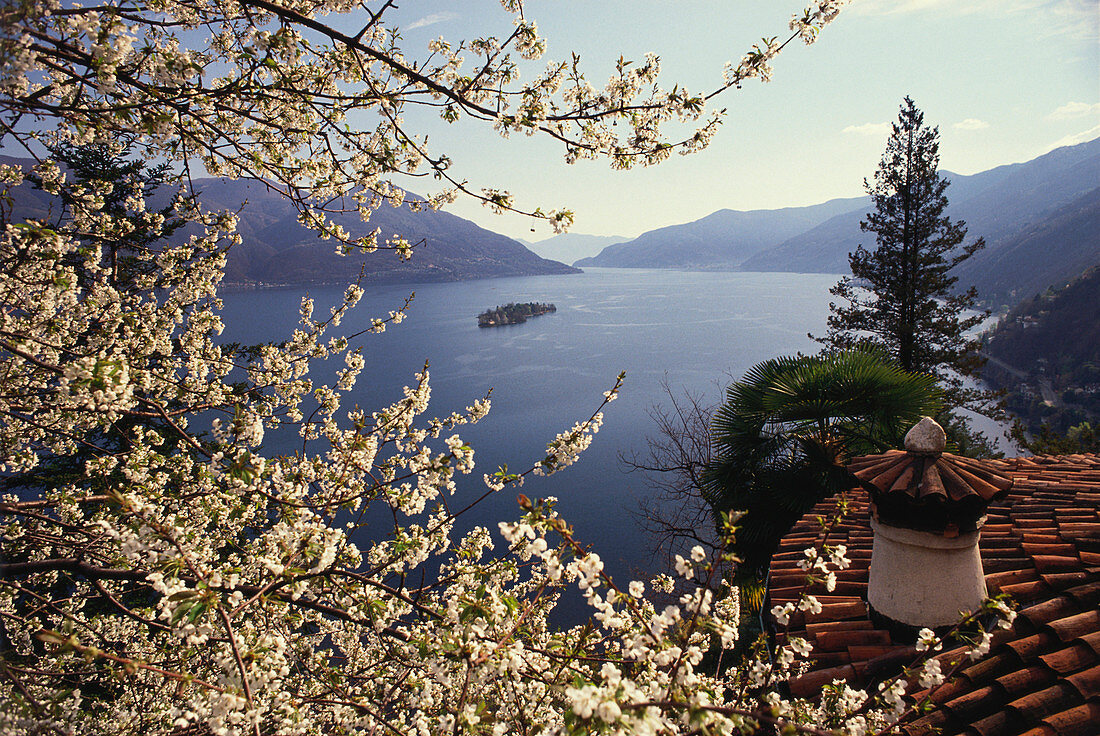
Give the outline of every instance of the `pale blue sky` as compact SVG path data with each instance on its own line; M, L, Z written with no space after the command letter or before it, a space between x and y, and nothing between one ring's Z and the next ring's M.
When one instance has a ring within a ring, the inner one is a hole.
M560 147L547 140L514 137L508 140L472 125L447 126L431 117L409 119L430 134L433 151L449 153L457 171L474 186L510 189L522 207L570 207L578 213L573 232L633 236L657 227L696 219L721 208L750 209L803 205L862 194L862 180L873 173L900 100L908 94L940 130L942 167L965 174L1035 157L1055 147L1100 137L1100 3L1090 0L854 0L813 46L790 45L777 60L770 84L751 83L718 99L730 111L714 143L701 153L647 169L615 172L604 162L563 163ZM650 50L661 56L666 87L678 82L694 91L708 91L719 83L725 61L736 61L759 37L785 33L787 20L805 1L774 0L723 2L700 0L529 0L526 8L550 43L543 63L579 51L594 84L606 79L618 54L637 59ZM406 54L415 58L430 39L509 34L512 26L496 0L446 2L405 0L391 19L401 21ZM551 235L545 224L532 234L528 218L495 216L472 202L459 202L448 210L505 234L537 240Z

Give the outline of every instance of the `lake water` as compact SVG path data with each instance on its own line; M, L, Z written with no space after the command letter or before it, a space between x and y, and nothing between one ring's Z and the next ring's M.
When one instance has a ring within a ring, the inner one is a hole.
M717 403L721 388L757 362L777 355L816 350L806 333L822 334L828 312L829 290L839 276L818 274L685 272L630 269L587 269L584 274L485 280L440 284L370 286L355 313L340 327L349 334L400 305L411 291L416 295L406 320L382 334L359 337L367 363L353 396L344 403L374 409L397 400L427 359L431 362L432 417L460 410L492 388L493 411L480 424L462 429L461 436L475 448L476 472L459 481L459 493L470 498L484 490L480 475L506 463L512 469L526 468L544 456L546 442L592 413L621 370L628 374L619 399L606 407L604 427L576 465L548 478L530 478L521 491L530 496L557 496L562 515L574 526L579 541L592 544L616 578L653 570L649 542L631 514L647 487L639 473L626 473L619 460L620 453L642 452L653 427L647 411L662 398L661 382L665 377L674 388L706 393ZM274 289L225 293L224 339L249 343L283 340L297 324L299 300L306 289ZM553 302L558 310L520 325L479 329L476 314L497 305L526 301ZM518 517L514 491L507 489L483 503L461 527L481 523L496 532L496 522ZM340 287L310 287L320 316L343 296ZM274 439L268 451L287 451Z

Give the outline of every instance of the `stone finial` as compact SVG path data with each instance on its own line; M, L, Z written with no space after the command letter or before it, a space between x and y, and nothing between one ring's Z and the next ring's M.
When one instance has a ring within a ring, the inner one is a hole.
M930 417L925 416L909 430L904 439L905 450L911 453L921 455L939 455L946 450L946 434L942 426Z

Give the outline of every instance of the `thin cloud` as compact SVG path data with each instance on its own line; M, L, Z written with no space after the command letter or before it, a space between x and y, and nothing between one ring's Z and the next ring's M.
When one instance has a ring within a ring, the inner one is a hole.
M852 11L865 15L890 15L917 12L934 9L942 9L951 6L954 0L855 0L852 3Z
M988 123L982 120L973 118L968 118L953 124L952 127L959 130L972 131L981 130L990 127Z
M1042 14L1044 22L1057 25L1059 31L1072 31L1078 35L1093 36L1097 35L1097 15L1096 0L969 0L962 2L955 0L853 0L850 11L858 15L900 15L908 13L934 12L939 15L982 15L987 18L1000 18L1017 13Z
M404 28L407 30L411 30L453 20L458 18L460 14L453 12L440 12L430 14L411 23Z
M1089 38L1100 39L1100 13L1097 13L1096 0L1061 0L1049 5L1050 19L1050 24L1058 31L1069 35L1075 38Z
M1046 116L1048 120L1068 120L1087 116L1100 114L1100 103L1091 104L1073 101L1071 101L1057 108L1053 112Z
M1060 147L1077 145L1100 137L1100 124L1089 129L1076 134L1068 135L1049 146L1048 150L1052 150Z
M1020 14L1028 14L1035 20L1036 38L1046 38L1070 36L1076 38L1100 38L1100 25L1096 8L1096 0L969 0L962 2L955 0L853 0L850 12L856 15L869 16L890 16L921 13L934 13L938 17L950 17L982 15L986 20Z
M842 133L853 134L864 136L882 136L891 133L891 124L885 123L867 123L860 125L850 125L846 127L841 131Z

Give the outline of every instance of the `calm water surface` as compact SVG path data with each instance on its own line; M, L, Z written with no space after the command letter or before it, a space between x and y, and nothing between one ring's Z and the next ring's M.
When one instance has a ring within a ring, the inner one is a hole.
M654 429L646 411L662 400L661 381L719 399L721 387L761 359L815 349L806 332L824 332L830 289L839 276L817 274L684 272L629 269L588 269L584 274L485 280L455 283L369 287L357 310L341 327L348 335L400 305L411 291L416 294L406 321L382 334L359 337L367 365L351 398L344 400L372 410L397 400L427 359L431 362L432 417L460 410L492 388L492 411L484 421L459 433L475 448L476 473L459 480L459 494L470 498L484 490L480 475L506 463L512 470L528 467L543 456L546 442L593 412L621 370L628 374L620 398L606 408L604 426L578 464L549 478L530 478L522 490L529 496L557 496L562 514L573 525L580 541L592 543L616 578L653 569L648 544L631 513L646 490L642 476L625 473L618 455L644 451L646 435ZM225 339L247 343L283 340L296 325L302 289L271 289L224 294ZM558 310L520 325L478 329L476 315L487 308L515 301L553 302ZM483 524L496 532L496 522L518 517L514 491L506 490L483 503L461 527ZM309 288L320 316L343 296L341 288ZM276 439L266 448L276 453L292 448Z

